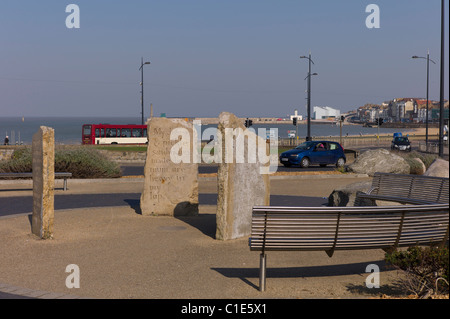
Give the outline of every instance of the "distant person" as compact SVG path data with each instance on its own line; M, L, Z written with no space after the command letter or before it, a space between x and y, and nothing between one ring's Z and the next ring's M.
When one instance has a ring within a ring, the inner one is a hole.
M9 145L9 138L7 135L4 140L4 145Z

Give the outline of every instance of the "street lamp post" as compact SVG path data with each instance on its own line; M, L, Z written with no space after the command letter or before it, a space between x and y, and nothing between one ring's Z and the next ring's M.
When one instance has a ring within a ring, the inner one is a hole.
M444 153L443 147L444 147L443 143L444 115L444 62L445 50L444 46L445 42L445 5L444 0L441 0L441 45L440 60L441 58L440 65L440 108L439 131L439 156L442 157Z
M311 88L311 76L314 75L318 75L317 73L311 74L311 64L315 64L314 63L311 58L311 53L309 53L309 57L305 56L300 56L301 60L305 58L309 60L308 76L304 80L308 79L307 86L308 86L307 91L308 95L307 100L307 132L306 141L310 141L312 140L311 135Z
M432 60L430 59L429 54L429 49L427 52L427 56L426 58L424 57L414 56L411 58L416 59L420 58L422 59L426 59L427 61L427 80L426 99L427 99L426 104L426 149L428 152L428 137L429 117L429 64L430 60L433 64L437 64Z
M143 62L143 58L141 58L141 65L139 69L141 72L141 110L141 124L144 125L144 90L143 81L144 83L143 66L146 64L150 64L150 62Z

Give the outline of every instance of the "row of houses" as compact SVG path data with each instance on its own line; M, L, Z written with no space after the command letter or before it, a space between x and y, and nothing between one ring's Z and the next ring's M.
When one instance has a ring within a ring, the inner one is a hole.
M382 118L386 122L400 122L425 123L427 116L427 103L426 99L408 98L399 98L384 102L381 105L367 104L357 109L356 114L359 121L368 122L375 122L377 118ZM439 122L440 101L430 101L428 103L428 122ZM449 103L446 99L444 102L444 119L449 119Z

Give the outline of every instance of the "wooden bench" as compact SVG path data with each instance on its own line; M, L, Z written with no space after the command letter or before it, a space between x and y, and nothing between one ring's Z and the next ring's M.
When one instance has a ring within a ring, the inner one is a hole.
M266 286L266 251L325 251L331 258L336 250L383 249L387 251L394 248L418 245L433 245L444 244L448 241L449 229L449 202L445 204L408 205L387 206L345 207L281 207L259 206L253 208L252 217L251 236L249 240L250 251L260 251L260 270L259 287L260 291L264 291Z
M27 172L25 173L0 173L0 178L32 178L32 172ZM72 173L66 172L55 172L55 178L62 178L64 179L64 183L63 188L65 192L67 189L67 179L72 177Z
M371 189L366 193L358 193L356 199L356 203L363 199L371 200L374 206L376 200L399 202L403 204L420 204L449 203L449 178L436 177L417 175L408 175L384 173L375 173L372 182Z

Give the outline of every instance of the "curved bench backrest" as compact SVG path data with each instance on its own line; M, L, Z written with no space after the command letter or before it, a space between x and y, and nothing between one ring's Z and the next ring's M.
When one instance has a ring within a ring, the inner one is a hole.
M449 203L445 204L355 207L281 207L259 206L253 208L252 217L252 231L250 241L250 249L259 251L280 250L325 250L331 258L335 250L368 249L392 249L398 247L420 244L427 245L444 243L448 240L449 226Z

